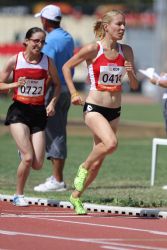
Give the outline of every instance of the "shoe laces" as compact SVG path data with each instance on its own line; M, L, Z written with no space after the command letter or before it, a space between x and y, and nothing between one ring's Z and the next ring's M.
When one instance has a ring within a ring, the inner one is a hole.
M46 181L46 182L50 182L51 180L51 182L55 180L55 177L53 176L51 176L47 178Z

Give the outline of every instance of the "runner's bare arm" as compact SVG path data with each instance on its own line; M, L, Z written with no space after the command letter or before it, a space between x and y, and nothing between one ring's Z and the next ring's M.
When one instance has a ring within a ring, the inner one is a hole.
M12 57L11 57L3 68L1 72L0 73L0 90L8 90L21 86L25 84L25 77L20 77L18 80L18 82L9 83L5 83L8 82L10 76L14 68L16 61L16 55Z
M54 115L55 111L55 106L57 102L60 95L61 87L60 80L58 74L57 69L52 60L53 59L49 59L49 73L55 86L54 91L53 97L48 105L46 109L48 117L49 116L50 116Z
M138 82L135 72L134 62L134 58L133 51L131 47L127 45L123 45L123 51L126 61L125 60L125 65L124 65L126 69L130 83L130 87L135 90L136 89L138 88Z
M73 68L83 62L86 61L87 65L89 65L96 56L98 51L98 47L97 43L92 43L85 46L76 54L68 61L65 63L62 70L63 70L64 76L68 87L71 94L71 102L76 105L82 105L83 103L82 99L76 90L75 85L74 85L71 72L72 68Z
M0 74L0 81L2 82L6 82L8 81L11 74L14 68L16 61L16 56L17 55L13 56L8 60L6 64L3 68Z

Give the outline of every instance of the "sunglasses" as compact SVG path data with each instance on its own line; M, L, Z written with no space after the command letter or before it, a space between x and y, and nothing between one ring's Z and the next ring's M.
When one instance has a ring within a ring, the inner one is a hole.
M44 44L45 42L45 40L37 39L28 39L34 42L36 44L40 44L38 43Z

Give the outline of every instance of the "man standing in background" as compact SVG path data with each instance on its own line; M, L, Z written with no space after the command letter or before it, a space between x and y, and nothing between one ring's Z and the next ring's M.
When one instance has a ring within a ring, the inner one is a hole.
M57 68L59 77L61 82L61 94L58 102L56 106L55 114L53 117L49 117L48 120L46 130L46 156L48 160L51 160L53 169L52 177L47 178L45 182L39 185L34 187L34 191L41 192L58 191L62 191L66 190L66 185L63 179L63 172L65 161L67 154L66 128L68 111L70 106L70 95L68 90L66 84L62 71L62 67L66 61L68 61L72 56L74 52L74 43L73 39L70 34L61 28L60 24L62 17L60 8L54 5L48 5L42 9L41 12L36 14L35 17L40 17L42 22L43 28L47 33L45 44L42 50L43 53L49 57L52 58ZM51 83L47 91L46 100L46 106L52 97L53 93L53 86Z

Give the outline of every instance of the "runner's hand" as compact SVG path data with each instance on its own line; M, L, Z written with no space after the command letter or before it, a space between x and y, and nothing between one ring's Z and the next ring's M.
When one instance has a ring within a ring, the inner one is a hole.
M71 103L75 105L83 105L84 102L83 101L81 97L78 92L74 92L71 96Z
M24 86L24 85L26 81L26 77L19 77L18 80L18 88L20 86Z

